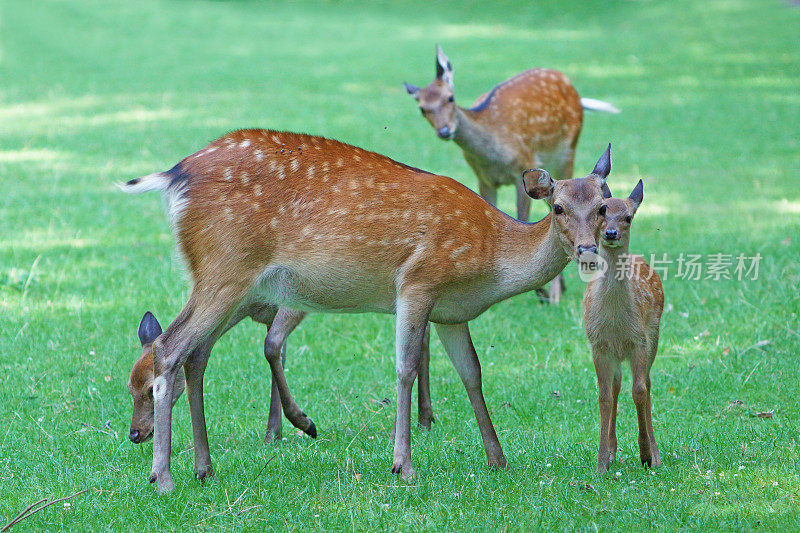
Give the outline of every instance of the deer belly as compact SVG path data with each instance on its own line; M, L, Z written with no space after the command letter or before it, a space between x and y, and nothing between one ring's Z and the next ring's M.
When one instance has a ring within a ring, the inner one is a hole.
M354 313L371 312L394 313L394 295L393 284L381 283L370 273L351 270L346 271L306 272L301 269L282 266L271 266L263 272L252 292L251 299L256 302L273 304L311 312L350 312Z

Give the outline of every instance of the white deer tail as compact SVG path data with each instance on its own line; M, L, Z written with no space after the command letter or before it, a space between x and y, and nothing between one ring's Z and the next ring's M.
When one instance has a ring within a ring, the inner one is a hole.
M141 177L132 179L124 183L118 183L117 186L124 192L134 194L156 190L162 191L167 189L171 182L171 177L168 173L161 172L151 174Z
M587 110L617 114L621 111L613 105L607 102L595 99L589 98L581 98L580 100L583 108Z

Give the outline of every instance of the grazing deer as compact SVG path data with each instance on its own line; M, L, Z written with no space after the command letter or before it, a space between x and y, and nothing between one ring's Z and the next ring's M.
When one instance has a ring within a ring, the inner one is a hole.
M621 361L629 361L632 373L632 394L637 410L640 458L643 465L657 467L662 465L652 426L650 370L657 352L660 320L663 308L664 296L659 276L640 256L628 254L630 226L634 216L643 199L643 185L641 179L627 199L608 198L602 208L600 256L609 267L603 274L589 282L583 299L585 332L590 342L599 386L600 438L597 467L600 472L606 472L617 451L616 423L617 403L621 385Z
M508 466L483 398L480 367L466 324L498 301L543 286L584 250L595 250L603 186L610 168L610 150L605 151L589 177L555 182L544 169L529 170L522 182L532 198L547 199L554 211L533 225L512 219L454 180L404 165L381 155L322 137L264 130L241 130L225 135L166 171L134 179L121 186L130 193L161 189L168 202L176 240L192 278L193 288L182 313L151 343L154 360L154 440L151 482L157 481L160 492L174 489L170 468L172 404L179 370L183 367L190 405L195 449L195 475L201 479L212 473L205 424L202 381L211 346L249 306L281 306L269 330L267 344L279 348L301 320L290 309L320 312L382 312L396 315L397 414L392 471L406 479L415 476L410 454L410 419L411 387L416 376L427 322L431 320L463 383L477 419L489 465ZM313 435L317 429L291 396L277 349L268 349L267 356L286 417L299 429Z
M143 317L138 327L138 336L142 346L142 352L132 368L128 383L128 389L133 399L133 407L129 437L132 442L137 444L145 442L152 437L154 426L154 406L153 387L155 379L154 370L154 360L152 344L162 332L162 328L153 314L148 311ZM275 379L273 377L267 430L264 442L280 440L282 435L281 415L282 411L280 397ZM278 307L267 305L261 306L253 305L239 310L234 318L230 320L227 327L231 328L248 315L255 321L270 327L278 311ZM270 358L269 350L277 351L281 359L281 364L285 364L286 342L281 346L275 346L267 337L265 344L265 355ZM172 397L173 407L185 388L184 373L178 372ZM195 356L204 359L208 359L209 353L202 353ZM303 312L296 312L297 318L302 319ZM211 346L203 345L202 349L210 351ZM311 435L316 436L315 430Z
M407 92L416 99L423 117L431 124L439 138L453 141L461 148L464 158L477 176L480 195L490 203L496 206L498 186L508 184L516 186L516 208L517 220L528 221L530 212L530 198L526 193L521 180L522 172L530 168L545 168L558 179L572 178L575 149L582 126L583 109L619 113L615 106L598 100L581 99L567 77L561 72L544 69L527 70L497 85L489 92L479 97L469 109L458 106L455 102L452 63L437 44L436 51L436 76L433 82L423 88L404 83ZM560 300L563 288L563 281L560 274L551 284L549 294L542 292L554 304Z

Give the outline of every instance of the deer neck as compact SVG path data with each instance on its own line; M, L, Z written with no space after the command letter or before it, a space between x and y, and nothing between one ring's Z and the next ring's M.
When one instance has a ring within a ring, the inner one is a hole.
M501 143L499 139L492 129L483 124L480 113L456 106L455 118L456 126L453 140L462 150L489 161L507 161L511 156Z
M607 263L608 267L604 274L598 281L597 287L600 298L608 305L609 301L618 304L628 302L627 294L629 293L630 283L630 267L629 263L631 259L628 250L628 244L626 243L616 247L608 247L601 244L599 251L599 256Z
M524 223L509 217L500 242L499 253L496 263L497 287L498 294L505 298L541 287L551 280L564 269L570 259L563 247L550 214L536 223Z

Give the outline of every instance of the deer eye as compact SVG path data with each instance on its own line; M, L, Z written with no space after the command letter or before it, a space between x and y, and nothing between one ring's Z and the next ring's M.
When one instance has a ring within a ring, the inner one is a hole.
M559 215L564 213L563 207L558 204L554 204L553 208L553 212L558 215Z
M450 96L449 97L447 101L451 103L452 102L454 102L454 96L452 95Z
M625 221L626 223L630 223L632 220L632 216L629 215L625 217Z
M605 205L603 205L599 208L598 213L601 216L605 216L607 208L607 206Z

